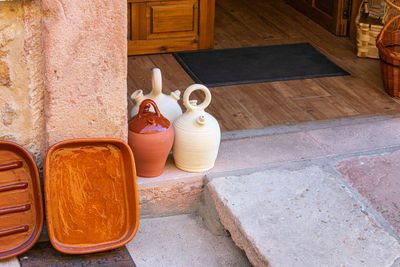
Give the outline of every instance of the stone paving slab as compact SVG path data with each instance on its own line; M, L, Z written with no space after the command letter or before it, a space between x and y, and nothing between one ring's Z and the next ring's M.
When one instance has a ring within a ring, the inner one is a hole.
M20 264L17 257L12 257L12 258L4 260L0 260L0 266L5 267L20 267Z
M137 233L133 240L127 244L127 248L138 267L163 267L175 266L208 267L226 266L239 267L251 267L243 251L237 248L231 239L225 236L214 236L211 232L206 229L200 218L194 215L181 215L168 217L148 219L142 219Z
M365 151L380 148L385 148L400 145L400 118L394 118L387 120L374 122L343 126L307 131L307 135L311 137L322 146L328 149L333 154L342 154Z
M213 179L208 185L217 208L222 223L226 229L230 231L233 239L237 245L245 250L250 262L256 266L319 266L391 266L400 255L400 246L397 240L376 223L373 217L363 212L361 203L351 196L351 192L335 177L315 166L295 171L277 169L240 176L232 176Z
M342 174L344 178L348 180L350 185L356 189L370 204L374 209L381 213L397 232L400 234L400 152L381 155L357 158L341 161L334 167Z
M295 133L291 133L275 135L271 135L234 140L228 140L221 143L217 160L215 166L211 171L214 172L218 172L257 167L274 163L300 160L320 157L328 155L328 151L322 147L304 132L299 132Z

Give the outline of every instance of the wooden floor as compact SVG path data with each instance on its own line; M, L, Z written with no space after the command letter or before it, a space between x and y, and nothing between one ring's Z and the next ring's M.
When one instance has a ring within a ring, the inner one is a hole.
M212 102L207 111L216 117L220 123L222 131L228 131L264 127L273 125L292 124L302 122L328 120L340 118L393 114L400 114L400 101L390 97L384 92L380 75L379 60L357 58L354 41L347 38L336 37L301 14L280 0L216 0L215 39L215 48L223 48L304 42L310 43L337 64L349 72L351 76L334 77L230 86L210 88L213 98ZM129 95L137 89L143 89L147 93L151 88L151 69L157 67L161 69L163 76L163 89L165 93L178 89L182 91L194 82L180 66L170 54L144 56L131 56L128 60L128 91Z

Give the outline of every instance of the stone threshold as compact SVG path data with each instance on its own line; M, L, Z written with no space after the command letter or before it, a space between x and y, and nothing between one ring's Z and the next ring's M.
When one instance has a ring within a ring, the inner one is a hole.
M341 159L352 158L370 154L376 154L389 153L400 149L400 118L385 116L377 117L345 119L325 122L318 122L270 127L258 129L223 133L219 154L214 168L205 173L187 173L176 168L171 156L168 160L163 174L156 178L137 178L138 185L141 217L158 217L189 213L193 213L199 210L201 196L204 187L210 179L221 176L232 175L241 175L288 163L315 161L336 162Z
M379 162L366 170L387 166L388 159L395 163L400 156L400 119L389 117L372 118L290 126L285 126L256 130L254 135L249 131L225 134L221 143L220 153L214 168L206 173L187 173L177 169L170 157L163 175L154 179L138 178L141 217L160 217L186 213L194 213L200 216L209 230L216 236L225 236L228 230L237 246L244 249L250 261L256 266L278 266L295 265L300 262L307 262L308 266L313 266L322 261L332 263L346 262L350 266L365 263L393 267L400 262L399 229L393 222L397 222L397 215L392 212L395 205L388 204L385 198L372 199L359 189L366 185L363 180L357 184L352 181L358 176L350 171L359 169L364 162ZM267 210L270 205L262 205L273 193L266 194L261 187L267 183L281 184L281 191L290 188L298 192L296 186L302 189L306 179L309 179L310 194L308 206L293 209L293 212L285 213L291 207L282 203L282 193L277 193L279 199L271 200L272 206L282 204L278 213L276 219L295 213L296 218L289 218L286 225L276 225L267 220L274 214L274 207L269 211L257 213L255 207L262 207ZM280 231L294 231L293 225L299 214L303 216L322 208L327 208L325 216L331 217L330 221L319 221L322 217L318 214L314 216L315 225L310 228L321 229L317 234L319 239L306 238L310 229L308 221L296 222L296 228L304 227L303 240L288 246L285 242L289 240ZM304 255L316 251L321 243L329 243L340 257L326 258L327 253ZM390 168L377 174L383 176L387 173L393 177L381 186L385 192L390 181L396 181ZM375 207L383 205L388 214ZM361 234L354 244L353 234ZM347 224L345 232L338 225ZM265 236L266 229L270 228L272 232ZM261 228L256 231L252 221ZM285 257L288 253L295 256L291 258ZM371 254L370 248L375 251L376 256ZM321 222L330 224L321 226ZM287 184L283 181L292 180ZM326 183L331 184L327 189ZM249 209L253 202L254 207ZM338 246L332 244L343 244Z

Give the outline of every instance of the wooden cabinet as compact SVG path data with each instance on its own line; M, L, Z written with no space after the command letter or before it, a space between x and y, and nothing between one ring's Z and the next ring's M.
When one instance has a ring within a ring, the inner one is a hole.
M351 0L286 0L289 4L301 12L333 33L340 36L346 36L348 33L351 9Z
M178 0L172 1L168 0L160 1L149 0L145 2L140 0L128 0L128 55L132 55L160 53L188 50L206 49L213 48L214 40L214 8L215 4L214 0Z

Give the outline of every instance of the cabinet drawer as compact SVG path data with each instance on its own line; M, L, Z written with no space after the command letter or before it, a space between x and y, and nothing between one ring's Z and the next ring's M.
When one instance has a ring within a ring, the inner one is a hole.
M186 1L182 2L154 3L147 3L147 39L172 37L193 36L198 35L198 1Z
M200 0L148 1L128 0L128 55L159 53L188 50L205 49L213 47L214 33L214 0Z

